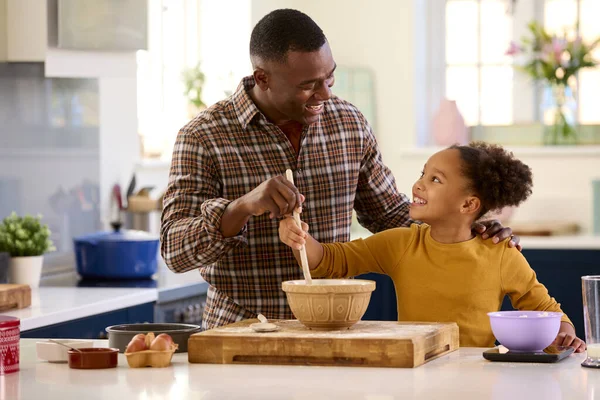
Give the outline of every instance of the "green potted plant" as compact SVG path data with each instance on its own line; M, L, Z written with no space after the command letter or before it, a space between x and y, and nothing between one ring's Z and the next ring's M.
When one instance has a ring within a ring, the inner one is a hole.
M575 93L577 86L577 74L581 69L595 67L599 62L593 59L592 52L600 42L600 38L590 43L585 43L579 34L571 36L566 33L559 35L549 33L534 20L527 25L532 37L523 37L520 44L512 42L507 51L507 55L519 57L521 61L518 69L531 77L534 81L543 83L545 89L544 104L542 104L543 121L545 126L544 139L546 144L577 143L577 108Z
M14 213L7 217L0 224L0 252L6 252L10 254L9 271L9 282L20 284L27 284L32 287L38 287L40 280L44 253L55 250L53 243L50 238L51 232L47 225L41 223L41 216L34 217L26 214L23 218Z
M202 99L202 91L205 80L205 75L202 71L200 63L199 63L194 67L185 69L182 74L183 83L185 88L184 93L189 104L188 111L191 119L200 111L203 110L206 106Z

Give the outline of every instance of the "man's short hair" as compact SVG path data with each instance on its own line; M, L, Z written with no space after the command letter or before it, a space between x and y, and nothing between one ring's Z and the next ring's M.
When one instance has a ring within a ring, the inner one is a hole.
M273 11L265 16L257 23L252 32L250 42L250 52L251 58L257 57L263 60L268 61L285 62L288 51L310 52L317 51L324 45L327 40L321 28L307 15L297 10L289 9L279 9Z

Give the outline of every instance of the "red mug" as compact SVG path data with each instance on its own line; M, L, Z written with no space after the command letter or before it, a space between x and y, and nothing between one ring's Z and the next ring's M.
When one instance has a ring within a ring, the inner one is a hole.
M20 330L20 321L18 318L14 317L0 315L0 375L8 374L19 371L19 352Z

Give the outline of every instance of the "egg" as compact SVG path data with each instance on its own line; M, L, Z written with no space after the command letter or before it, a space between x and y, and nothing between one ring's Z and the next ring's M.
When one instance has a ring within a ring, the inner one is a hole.
M136 334L132 339L132 340L141 338L141 339L145 340L146 335L141 333L140 334Z
M146 350L146 344L144 339L142 338L137 338L136 340L135 336L128 344L125 352L127 353L131 353Z
M151 343L153 342L155 338L155 334L153 332L149 332L145 337L145 342L146 348L150 348Z
M173 343L173 341L171 337L167 334L162 334L158 335L152 342L150 346L150 350L160 351L171 350Z

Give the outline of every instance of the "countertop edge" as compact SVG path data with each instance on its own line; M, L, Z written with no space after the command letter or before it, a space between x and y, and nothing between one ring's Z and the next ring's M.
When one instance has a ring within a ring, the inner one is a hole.
M147 303L155 302L157 299L157 289L137 289L128 295L120 295L112 297L108 297L106 300L85 305L79 307L69 308L39 316L35 316L21 319L21 330L22 332L66 322L122 309ZM68 288L59 288L63 291ZM93 289L97 291L103 289Z

